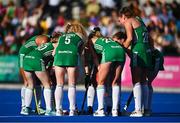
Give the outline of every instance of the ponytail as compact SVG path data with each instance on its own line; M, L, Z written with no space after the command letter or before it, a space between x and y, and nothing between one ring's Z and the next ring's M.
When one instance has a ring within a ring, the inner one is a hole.
M94 27L93 31L92 29L88 37L88 39L90 39L96 36L97 37L101 37L102 36L101 31L102 30L98 27Z

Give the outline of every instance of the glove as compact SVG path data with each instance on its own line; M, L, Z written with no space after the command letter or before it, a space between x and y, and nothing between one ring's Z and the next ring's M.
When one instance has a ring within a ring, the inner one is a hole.
M87 89L90 83L90 75L86 74L85 79L85 88Z

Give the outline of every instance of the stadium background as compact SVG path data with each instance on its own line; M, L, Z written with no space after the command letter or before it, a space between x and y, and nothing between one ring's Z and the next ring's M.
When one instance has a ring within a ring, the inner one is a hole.
M111 36L119 30L125 30L117 23L117 13L123 5L130 5L135 13L135 14L140 15L147 26L154 41L155 47L161 51L162 51L165 57L165 71L160 72L154 82L155 92L160 92L165 95L157 95L156 98L161 99L165 101L166 92L174 94L172 98L168 101L176 103L174 106L179 102L178 98L180 90L180 27L180 0L117 0L0 0L0 92L6 94L11 93L16 95L19 94L18 103L20 106L20 95L19 90L22 84L22 80L19 74L17 57L19 49L24 42L31 36L39 34L51 34L55 31L59 31L63 32L65 26L68 22L77 21L82 22L88 33L95 26L99 26L101 29L104 36ZM123 73L122 80L123 90L132 90L131 78L129 68L129 60L128 58ZM9 103L7 99L6 95L1 95L1 102L5 105ZM180 113L180 109L173 108L172 112ZM79 87L84 88L82 80ZM161 106L160 102L158 102L156 107ZM4 113L5 116L9 113L8 110ZM124 103L127 98L127 94L124 100ZM163 108L161 112L166 111ZM3 114L1 109L0 115ZM15 115L15 111L11 114ZM19 91L14 91L14 89Z
M63 32L65 26L68 22L77 21L81 22L85 27L88 33L94 26L98 26L101 28L103 35L107 36L111 36L119 30L125 30L117 23L117 13L122 6L130 5L135 13L136 14L142 17L143 20L147 26L154 41L155 47L161 51L162 51L165 57L165 71L161 72L158 76L155 82L154 86L173 87L180 87L179 77L180 73L180 57L179 59L180 51L180 5L179 0L175 1L171 0L125 0L119 1L121 0L25 0L0 0L0 82L3 83L13 82L18 84L22 82L18 72L18 68L17 57L19 49L24 42L30 37L34 35L41 34L52 34L52 32L57 31ZM129 72L129 63L127 63L123 73L123 86L131 86Z

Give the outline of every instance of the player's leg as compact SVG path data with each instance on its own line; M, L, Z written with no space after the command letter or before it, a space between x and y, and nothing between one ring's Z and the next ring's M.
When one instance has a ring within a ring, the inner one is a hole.
M79 115L78 114L78 113L76 109L76 87L77 75L76 70L77 72L77 67L67 67L68 81L68 93L69 105L70 113L69 111L69 116Z
M104 84L109 73L110 68L111 64L111 62L107 62L107 63L100 64L98 74L98 81L97 79L98 85L96 91L97 89L98 108L97 110L94 114L94 116L105 116L104 109L104 99L105 89Z
M38 78L42 83L44 87L44 96L46 107L46 111L45 115L52 115L52 109L51 98L51 94L50 81L49 77L46 71L35 71L35 73Z
M142 107L142 92L141 81L141 77L143 73L143 72L142 68L138 67L132 67L131 70L132 79L133 83L133 92L135 104L135 111L130 114L130 116L135 117L141 117L142 115L141 109Z
M87 96L87 102L88 112L87 110L88 114L93 114L93 106L95 94L95 88L92 84L88 87Z
M21 112L23 108L24 106L25 108L25 91L28 85L27 81L27 77L26 79L25 74L23 68L20 68L20 73L23 79L23 83L24 82L22 87L21 90Z
M90 79L91 83L88 87L87 96L87 100L88 114L93 114L93 106L95 95L95 89L97 85L96 76L97 72L97 68L94 67L94 70L92 71L91 72L92 75L90 75Z
M56 109L55 100L55 96L56 82L56 77L54 67L52 67L48 69L48 71L50 78L51 83L52 97L51 95L52 98L51 99L53 111L57 110Z
M22 111L21 114L28 115L32 112L31 111L30 107L32 99L33 93L34 84L32 75L33 73L32 72L24 71L24 76L25 74L28 85L25 91L25 103L24 101L25 105L25 106Z
M107 115L110 115L112 110L112 79L108 77L105 83L105 95L104 99L105 101L106 111Z
M55 97L56 111L56 115L58 116L62 116L63 114L62 102L63 100L63 88L65 80L65 75L66 71L65 67L61 67L55 66L55 71L56 79L57 83L55 91Z
M36 112L39 114L45 114L45 110L41 107L41 101L42 89L41 82L34 73L33 75L33 79L35 83L34 94L36 104L37 102L36 107Z
M146 108L147 110L148 105L149 91L148 85L147 76L148 69L143 68L143 73L141 77L142 87L142 111L143 113Z
M120 104L119 102L121 87L121 75L123 68L124 64L123 63L119 63L115 62L114 65L115 63L115 69L113 70L115 74L112 82L112 104L113 102L112 109L112 116L118 116L119 104Z
M153 81L156 77L159 71L160 70L156 70L152 71L148 71L147 78L148 85L149 91L148 97L147 106L144 110L144 115L146 116L150 116L152 111L152 106L151 108L152 104L152 100L153 90L152 83Z
M20 74L22 77L23 81L23 85L21 89L21 109L22 111L23 107L25 107L25 91L28 85L27 83L27 79L24 72L23 65L24 54L19 54L18 61L20 69L19 70Z

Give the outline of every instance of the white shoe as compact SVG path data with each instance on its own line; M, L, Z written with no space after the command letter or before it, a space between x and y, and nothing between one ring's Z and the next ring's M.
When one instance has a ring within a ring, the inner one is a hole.
M105 116L105 114L104 109L99 109L101 110L97 110L93 115L94 116L101 117Z
M130 115L130 117L142 117L143 115L141 111L133 111Z
M56 116L63 116L63 110L62 109L58 109L56 112Z
M112 117L117 117L118 115L118 110L116 109L112 109L112 113L111 111L112 115Z
M70 110L69 115L70 116L77 116L78 115L78 111L76 110Z
M55 116L56 115L54 111L52 110L46 110L46 111L45 115L48 116Z
M24 115L28 115L32 114L32 109L28 107L22 107L20 114Z

